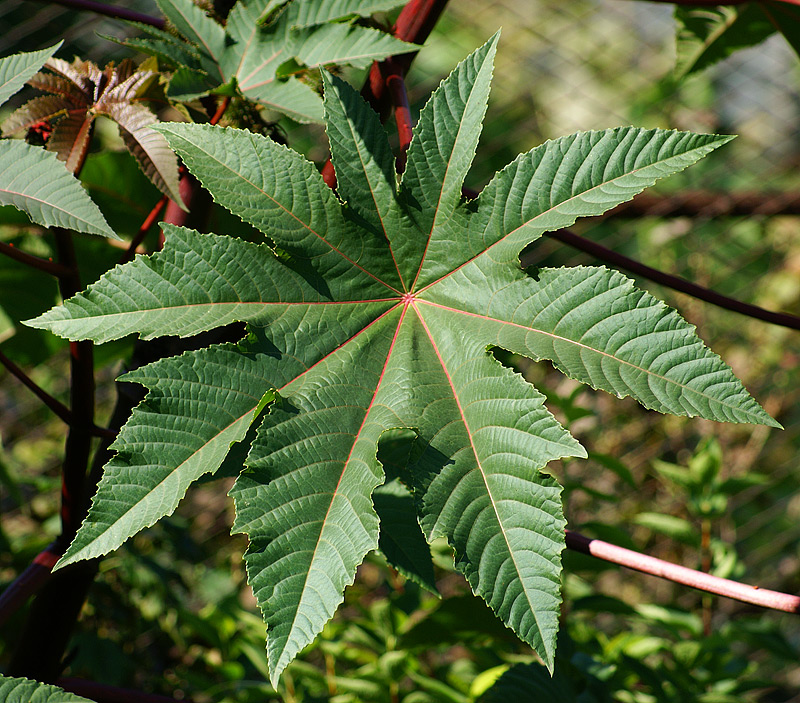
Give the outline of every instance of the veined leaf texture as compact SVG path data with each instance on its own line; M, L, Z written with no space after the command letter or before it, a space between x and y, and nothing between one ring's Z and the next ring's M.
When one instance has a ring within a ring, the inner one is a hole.
M246 555L249 579L268 626L268 657L273 681L333 615L365 554L379 546L381 511L389 525L397 524L397 499L413 505L425 539L446 538L470 586L553 669L558 622L564 526L559 484L543 468L554 458L586 456L584 448L548 413L542 394L492 357L492 346L551 362L571 378L663 412L720 420L777 425L679 315L614 271L593 267L540 270L534 278L520 268L519 252L543 233L609 210L665 176L688 167L731 137L629 127L576 134L542 144L501 170L475 201L466 202L460 192L475 153L488 98L497 36L463 61L439 87L421 113L399 184L384 128L352 87L323 72L325 116L339 193L327 188L316 167L294 151L246 131L191 124L165 124L157 128L217 202L266 234L264 245L170 226L163 251L116 268L89 289L30 323L71 339L105 341L133 333L149 338L164 334L191 335L236 320L247 322L249 334L243 341L162 360L127 376L151 389L113 446L118 455L108 466L87 520L61 564L106 553L143 527L172 512L189 484L203 473L213 472L266 405L243 471L231 491L236 507L235 531L246 533L251 543ZM408 520L384 542L388 556L429 586L424 540ZM381 438L403 427L414 436L401 479L372 497L385 475L376 453Z

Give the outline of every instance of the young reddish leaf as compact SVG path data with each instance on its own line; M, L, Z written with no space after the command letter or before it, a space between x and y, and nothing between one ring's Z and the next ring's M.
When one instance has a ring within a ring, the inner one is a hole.
M69 171L75 173L84 159L89 147L92 130L93 117L84 111L78 111L77 113L69 114L55 124L53 131L46 145L47 150L55 152L59 159L64 161Z
M184 207L179 188L178 164L175 156L162 135L151 128L158 123L157 117L146 107L140 103L132 103L123 99L104 101L101 107L103 113L115 121L119 128L120 135L129 151L136 159L141 169L156 186L173 201Z
M50 120L60 116L65 116L70 105L58 96L40 96L29 101L13 112L2 124L3 135L7 136L19 131L26 130L37 123L46 120Z

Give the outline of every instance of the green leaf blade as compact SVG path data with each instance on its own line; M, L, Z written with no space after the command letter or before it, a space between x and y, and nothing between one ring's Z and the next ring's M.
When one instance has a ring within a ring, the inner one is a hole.
M662 178L685 169L734 137L631 127L623 127L600 131L579 133L549 141L520 156L495 176L478 198L478 212L469 220L466 237L462 229L454 228L432 238L427 257L419 278L419 285L430 285L458 265L480 255L508 264L517 265L520 250L546 232L570 226L580 217L596 216L633 197Z
M104 236L114 239L120 239L109 227L100 211L74 177L57 158L55 154L16 140L0 141L0 205L11 205L27 214L33 222L48 227L56 226L71 230Z
M326 279L341 276L345 270L352 273L353 285L362 285L374 297L385 297L387 290L396 292L400 284L396 270L384 254L387 248L385 240L344 219L340 204L315 167L297 153L266 138L245 131L201 125L166 123L158 127L192 172L196 173L217 202L262 231L280 246L299 258L310 259L320 276Z
M435 433L421 422L420 435L434 438L415 465L421 504L421 523L429 539L444 535L455 549L457 566L466 576L472 588L520 638L532 645L552 670L560 606L560 554L564 546L564 521L560 500L561 488L555 480L539 471L549 460L569 456L586 456L582 447L560 426L543 405L543 397L511 371L500 366L470 332L465 344L463 321L446 311L418 304L419 336L427 337L429 348L428 373L439 377L426 383L428 407L453 418L446 428Z
M217 470L232 444L242 439L270 389L260 359L248 349L226 345L164 359L126 374L121 380L140 383L149 389L148 394L135 410L111 447L117 454L106 466L87 517L67 551L58 563L58 567L109 553L138 532L173 512L191 484L201 476ZM195 413L185 414L187 402L195 408Z
M1 58L0 63L0 106L13 95L20 90L27 80L36 74L39 69L50 59L64 42L60 40L57 44L41 50L32 52L24 52Z
M778 426L750 396L727 365L698 339L692 326L662 302L635 288L632 281L619 273L600 267L581 267L541 270L536 281L519 271L512 277L507 269L476 261L457 272L451 279L430 289L430 302L458 311L485 326L481 337L504 348L537 359L548 359L570 377L621 397L630 395L647 408L673 414L731 422L745 422Z
M296 27L303 27L321 24L353 15L365 17L377 12L387 11L403 4L402 0L328 0L322 4L313 0L295 0L291 7L291 26Z
M394 260L390 238L397 225L396 177L393 157L386 134L377 115L354 89L336 76L323 71L324 100L332 159L337 176L337 189L341 197L382 236L386 238L390 254ZM399 267L395 261L398 277L402 278ZM404 291L408 287L406 281L402 281Z
M279 390L280 398L262 424L247 461L248 469L232 488L237 514L234 531L247 533L251 543L246 556L248 577L268 626L268 656L272 681L276 683L284 668L304 646L313 640L342 601L344 587L353 582L356 568L368 552L378 546L378 521L371 502L371 492L384 478L376 456L377 442L384 429L381 386L401 315L396 309L376 319L351 340ZM350 379L346 369L357 362L359 379Z
M17 677L9 677L0 675L0 700L4 703L93 703L93 701L66 691L54 685L42 683L25 678Z
M397 243L393 245L403 263L402 272L404 279L416 284L420 271L428 258L428 246L438 226L446 228L461 198L461 188L475 154L487 105L494 58L500 33L464 60L442 83L423 108L407 153L407 162L400 189L407 211L414 221L418 232L414 238L403 232L397 235Z
M220 67L220 63L226 48L226 41L224 28L209 17L202 10L189 0L157 0L157 4L166 17L178 31L190 42L198 47L200 54L202 68L221 83L225 82L225 77Z

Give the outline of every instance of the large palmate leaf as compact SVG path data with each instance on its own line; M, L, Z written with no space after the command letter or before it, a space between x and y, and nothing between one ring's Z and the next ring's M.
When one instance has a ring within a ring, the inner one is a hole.
M418 522L428 540L444 536L454 548L457 566L500 618L553 667L560 603L560 575L565 526L558 483L542 470L551 459L587 454L547 410L543 395L492 357L491 346L550 361L570 377L657 410L724 421L775 424L679 315L614 271L591 267L524 272L518 254L542 233L606 211L727 142L729 137L627 127L572 135L540 145L500 171L475 201L464 202L460 191L476 150L491 79L496 37L461 63L423 108L399 187L386 134L375 115L348 84L323 73L328 134L338 181L338 198L324 183L316 167L291 150L250 132L202 125L168 124L157 128L219 203L265 233L272 247L170 226L163 251L111 271L85 292L29 323L71 339L111 340L131 333L189 335L237 320L249 324L246 340L161 361L126 376L151 390L121 435L85 523L60 564L105 553L174 508L191 480L218 469L231 442L240 442L251 420L269 404L232 493L236 506L235 530L249 535L246 570L268 626L268 657L273 681L334 613L365 554L380 546L390 561L431 588L430 556L408 514L411 502L398 477L411 489ZM403 437L402 465L381 450L393 482L386 485L377 447Z
M158 0L159 6L167 18L188 42L182 50L171 37L147 29L150 38L135 40L135 48L155 54L180 67L173 78L169 93L175 98L187 99L224 85L234 84L244 96L301 121L322 121L322 103L316 92L293 73L329 64L345 64L362 67L391 54L407 52L414 47L380 31L343 21L331 22L358 15L364 16L402 4L396 0L296 0L280 3L267 3L263 0L239 0L231 11L224 28L208 16L189 0ZM292 62L292 71L280 70L288 62ZM270 15L268 23L262 21L266 15Z

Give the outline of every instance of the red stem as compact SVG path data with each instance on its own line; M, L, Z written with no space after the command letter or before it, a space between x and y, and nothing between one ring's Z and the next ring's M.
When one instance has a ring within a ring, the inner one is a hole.
M412 130L413 126L403 74L395 60L391 57L379 64L379 68L390 97L394 110L400 144L400 152L397 157L396 168L398 173L402 173L405 168L407 150L412 138Z
M447 0L410 0L401 11L393 28L393 36L407 42L421 44L426 40L447 4ZM379 62L374 62L361 93L364 98L379 115L383 123L388 118L393 102L390 92L391 88L386 84ZM393 61L393 74L403 77L407 71L418 52L414 51L408 53L391 57L385 61ZM336 177L330 158L322 168L322 175L327 185L333 189L336 187ZM400 120L397 127L400 129Z
M59 263L33 255L20 250L11 244L4 242L0 242L0 252L6 255L10 258L57 277L65 275L70 271L66 267Z
M117 19L132 21L149 25L161 29L165 27L165 20L127 9L123 7L119 7L91 0L33 0L39 2L45 2L70 8L83 11L87 11Z
M214 125L218 124L228 107L230 103L231 99L228 95L222 100L215 113L210 119L209 124Z
M168 197L164 195L159 200L144 220L137 233L131 241L127 249L117 263L123 264L133 259L135 255L136 250L143 240L149 230L155 222L168 201Z
M38 591L48 579L53 567L60 557L60 549L58 542L54 542L32 560L34 561L0 594L0 627L4 624L10 616L20 608L32 594Z
M718 577L598 540L567 530L566 535L567 548L593 556L599 559L707 592L764 607L800 615L800 597L757 587Z

